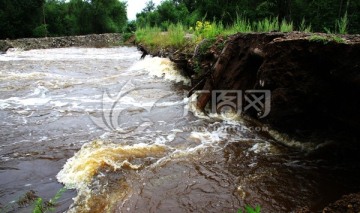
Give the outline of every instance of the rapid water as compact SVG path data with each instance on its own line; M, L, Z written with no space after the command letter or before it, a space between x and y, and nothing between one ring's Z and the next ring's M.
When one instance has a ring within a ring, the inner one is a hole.
M29 190L48 201L64 184L68 189L59 200L55 212L234 212L247 205L260 205L264 212L289 212L305 205L315 209L339 197L341 193L355 190L354 183L358 182L357 176L352 176L347 168L332 168L318 159L306 156L292 143L286 146L271 138L268 131L255 131L253 124L231 116L203 115L195 110L193 98L186 98L189 80L182 76L168 59L150 58L140 61L140 53L131 47L97 49L85 48L71 48L23 51L15 49L0 57L0 125L1 131L0 156L0 209L5 212L30 212L33 207L26 203L19 202Z

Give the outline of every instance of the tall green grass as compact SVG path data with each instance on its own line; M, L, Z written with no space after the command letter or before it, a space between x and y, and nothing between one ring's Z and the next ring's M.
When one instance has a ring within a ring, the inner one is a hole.
M185 27L181 24L170 24L166 32L164 32L158 27L153 27L147 26L143 28L138 28L136 32L135 31L136 41L138 43L143 43L151 47L157 47L164 48L172 46L170 47L181 47L185 42L185 36L186 32Z
M220 22L197 21L196 26L191 26L190 28L186 27L180 23L176 24L170 24L164 33L160 27L151 27L147 26L143 28L138 28L135 34L137 42L145 44L151 48L154 47L159 48L173 47L177 48L183 46L187 43L197 43L204 39L213 39L219 36L226 36L238 33L265 32L270 32L274 31L283 32L289 32L294 31L294 23L283 20L280 24L277 17L263 19L255 22L251 22L247 19L238 15L237 18L232 25L226 27ZM298 31L309 32L311 31L311 25L307 26L304 19L300 24ZM339 23L339 29L343 29L344 23L347 23L345 17L344 20ZM186 33L193 34L193 39L185 39Z
M286 20L282 20L281 24L280 25L280 32L290 32L294 31L294 27L292 22L287 22Z
M170 45L176 47L181 47L185 42L185 38L186 32L185 27L181 24L179 23L175 25L171 24L168 28L167 33L168 31L168 35L165 35L168 37L169 41L169 43L165 45Z
M266 18L262 20L257 21L259 22L253 22L253 29L255 29L255 32L264 32L279 31L279 26L278 19L276 18Z
M303 18L299 26L299 31L307 33L313 32L312 31L311 23L310 25L306 25L306 23L305 18Z
M347 34L348 20L348 16L347 11L342 18L336 22L336 27L339 34Z
M149 46L159 45L162 44L162 40L159 38L161 35L161 29L158 27L153 27L147 26L143 28L138 28L135 33L136 38L136 42L140 43L144 43Z
M226 28L224 34L227 35L233 34L241 32L242 33L248 33L253 32L252 26L250 22L245 18L238 16L237 17L237 18L234 23L234 24Z

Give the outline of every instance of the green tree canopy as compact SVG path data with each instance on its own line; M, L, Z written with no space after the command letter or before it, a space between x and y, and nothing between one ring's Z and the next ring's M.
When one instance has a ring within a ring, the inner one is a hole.
M0 38L10 38L47 36L77 35L95 33L101 33L122 32L127 23L126 3L118 0L69 0L71 1L60 0L0 0Z
M356 0L198 0L194 1L190 0L165 0L160 5L155 8L147 9L148 5L141 13L137 14L137 23L139 27L147 25L155 26L161 26L170 24L180 22L185 25L194 26L195 22L199 20L216 21L221 22L225 25L231 24L240 16L246 18L251 22L255 22L261 19L268 18L277 18L281 21L284 20L293 22L298 27L302 21L306 19L306 24L311 24L313 30L324 33L327 29L333 32L336 31L336 22L343 17L347 12L349 24L349 33L360 33L360 1Z

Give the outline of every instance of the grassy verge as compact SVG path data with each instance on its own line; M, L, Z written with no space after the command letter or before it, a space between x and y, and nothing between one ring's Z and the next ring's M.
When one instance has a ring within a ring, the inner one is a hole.
M187 27L180 23L176 24L170 24L165 32L162 31L160 27L146 27L137 29L135 33L137 43L141 43L152 49L165 48L171 47L174 48L179 48L187 46L194 46L204 39L214 39L219 36L225 37L237 33L247 33L256 32L260 33L273 32L291 32L296 30L302 32L308 33L311 32L311 25L307 25L304 18L301 23L299 23L297 28L294 27L294 23L284 20L279 23L278 18L266 18L259 21L253 22L243 17L238 16L235 22L229 26L225 26L220 22L197 21L195 26ZM347 32L348 20L346 13L345 16L336 22L337 29L337 33L344 34ZM333 40L339 43L345 42L339 37L330 32L327 32L332 35ZM324 39L318 38L312 38L313 41L318 41Z
M331 34L325 36L317 35L313 35L309 37L309 39L310 41L324 44L327 44L331 42L340 43L346 43L346 40L338 36Z
M160 48L173 47L178 48L186 45L186 43L197 43L204 39L212 39L218 36L228 36L236 33L265 32L279 31L282 32L290 32L294 30L293 23L284 21L279 23L277 18L266 18L260 21L252 22L242 17L238 17L232 26L225 26L220 22L197 21L196 26L188 28L179 23L169 25L166 32L162 32L161 28L157 27L149 27L139 28L135 33L137 43L142 43L151 48L155 47ZM301 26L304 31L309 31L310 27L306 26L304 21ZM188 39L185 39L185 35L189 35Z
M166 32L162 32L160 28L158 27L150 27L148 26L144 28L137 29L136 33L135 31L136 40L138 43L142 43L151 48L153 47L164 48L169 47L173 47L177 48L180 47L185 44L186 40L185 38L186 30L184 26L180 24L175 24L177 25L170 24Z

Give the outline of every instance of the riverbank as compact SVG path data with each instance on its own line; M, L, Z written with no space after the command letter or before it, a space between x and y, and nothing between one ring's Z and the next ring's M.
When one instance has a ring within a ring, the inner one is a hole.
M269 99L271 108L266 113L266 106L261 107L261 102L257 103L258 109L254 108L242 111L242 115L258 125L270 127L269 138L281 142L287 141L286 146L291 142L298 143L300 148L309 143L317 144L309 154L311 158L324 160L330 165L344 164L350 166L359 160L358 154L360 150L358 133L360 129L358 122L360 118L358 96L360 92L360 35L338 35L294 32L290 33L272 33L241 33L215 39L205 39L194 47L192 53L188 47L176 48L160 48L156 51L153 47L149 48L149 55L168 57L180 67L191 78L192 86L191 95L197 91L209 91L198 96L197 105L199 109L211 113L214 106L214 99L219 98L210 91L226 90L237 91L271 91ZM360 199L356 196L349 195L352 199L348 202L344 198L325 208L323 212L329 212L336 206L344 206L351 210L357 209ZM297 212L310 212L324 208L323 205L309 211L305 209ZM249 100L242 98L242 103L247 105ZM356 192L355 188L345 193ZM223 110L215 106L217 111Z
M121 34L117 33L112 33L108 34L95 34L79 36L54 37L38 38L25 38L13 40L0 40L0 51L5 52L9 48L18 48L26 50L35 49L63 48L68 47L96 47L98 48L103 47L107 47L121 44L123 38Z
M360 91L360 64L359 60L360 48L360 36L354 35L335 35L292 32L294 33L259 33L237 34L227 37L220 37L212 40L206 39L199 43L193 52L187 48L162 48L157 51L152 50L146 51L151 55L168 57L178 65L192 80L193 92L197 90L205 90L209 91L218 90L266 90L271 91L271 110L267 116L262 116L264 109L243 111L243 114L259 121L275 130L301 141L334 139L338 140L344 136L352 135L356 137L356 132L360 131L357 122L360 118L358 102L355 98ZM202 111L212 101L211 93L200 94L198 101L198 106Z

